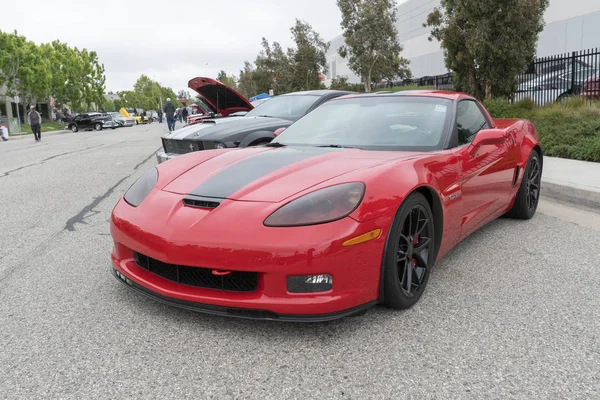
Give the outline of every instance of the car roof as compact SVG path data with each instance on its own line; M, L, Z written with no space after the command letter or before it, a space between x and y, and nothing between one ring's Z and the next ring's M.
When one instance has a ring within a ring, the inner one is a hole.
M439 90L406 90L408 91L391 92L387 93L379 92L356 94L351 94L336 98L337 100L341 99L357 97L405 97L409 96L420 97L432 97L443 98L454 101L457 101L465 98L472 99L472 97L464 93L458 92Z
M340 96L354 93L356 92L337 90L321 89L323 90L319 90L301 91L283 94L281 96L307 95L319 96L330 95L334 95L336 94Z

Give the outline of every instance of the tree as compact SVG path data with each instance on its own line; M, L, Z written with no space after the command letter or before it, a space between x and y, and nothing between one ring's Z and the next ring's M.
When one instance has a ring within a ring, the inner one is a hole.
M293 64L293 86L294 90L312 90L321 88L322 84L320 77L320 72L327 73L327 61L326 54L329 47L329 43L324 42L316 31L314 31L311 25L303 21L296 19L295 26L291 28L292 35L296 45L296 49L291 57Z
M217 76L217 80L226 85L234 89L236 89L237 85L236 83L236 79L234 75L228 76L225 71L221 70Z
M259 94L258 91L257 86L254 80L254 76L255 70L253 66L250 62L246 61L244 63L244 69L240 70L238 82L238 90L244 97L249 98L255 95Z
M405 78L411 76L408 67L409 61L400 56L403 48L399 42L397 32L395 28L396 16L396 0L336 0L342 14L341 25L346 44L338 49L339 55L343 58L347 58L350 69L360 77L367 92L371 91L372 82L384 79Z
M294 57L294 49L289 49L285 52L279 43L275 42L271 45L266 38L262 38L262 45L263 49L258 55L255 62L256 68L253 74L253 79L257 87L258 93L267 92L271 89L276 93L286 93L294 91L293 80L294 82L294 72L291 59Z
M440 41L445 54L446 67L453 72L453 83L460 89L481 99L509 96L514 93L518 84L517 77L534 57L539 33L544 28L543 16L550 0L441 0L441 9L437 8L429 15L425 26L432 27L431 37Z
M187 100L185 99L190 99L191 97L189 92L183 89L178 92L177 97L178 99Z

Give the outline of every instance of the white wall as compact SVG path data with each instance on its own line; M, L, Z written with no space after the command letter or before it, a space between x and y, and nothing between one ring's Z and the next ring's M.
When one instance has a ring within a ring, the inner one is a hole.
M551 0L545 15L546 26L539 39L537 52L540 57L594 48L600 48L600 0ZM440 0L410 0L398 6L397 17L397 28L400 40L404 47L402 56L410 60L413 77L417 77L440 75L447 72L444 62L443 53L437 41L428 41L429 29L422 26L430 12L439 5ZM334 76L347 76L352 83L357 83L361 80L350 71L345 60L340 57L337 53L338 48L343 44L343 38L339 36L331 41L330 49L327 56L330 68L326 85Z

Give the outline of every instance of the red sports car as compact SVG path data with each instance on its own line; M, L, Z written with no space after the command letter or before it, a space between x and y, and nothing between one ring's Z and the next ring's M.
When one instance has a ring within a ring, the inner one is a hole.
M422 297L434 263L469 234L503 214L527 220L535 214L539 199L542 168L542 152L534 126L528 120L493 120L478 101L464 94L438 91L422 91L401 93L350 95L331 100L296 122L266 146L240 149L212 150L187 154L154 167L131 186L113 210L111 225L114 247L112 258L115 276L132 288L171 305L204 312L230 316L287 321L323 321L360 314L378 302L399 310L411 307Z

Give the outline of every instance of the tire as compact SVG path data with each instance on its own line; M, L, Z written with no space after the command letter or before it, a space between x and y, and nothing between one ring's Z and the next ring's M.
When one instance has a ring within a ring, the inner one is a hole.
M541 190L542 161L538 152L534 149L530 155L524 173L523 178L518 191L512 208L506 215L507 217L526 220L531 218L535 215L539 202Z
M97 131L101 131L102 129L102 125L100 123L96 123L94 126L94 129Z
M78 127L76 125L72 125L70 129L73 133L77 133L78 131Z
M421 193L416 192L407 197L397 212L389 232L384 255L383 277L384 293L384 302L386 306L396 309L408 309L418 302L426 287L430 273L435 261L435 234L433 214L427 200Z

